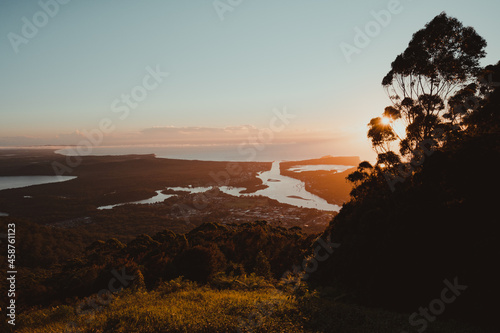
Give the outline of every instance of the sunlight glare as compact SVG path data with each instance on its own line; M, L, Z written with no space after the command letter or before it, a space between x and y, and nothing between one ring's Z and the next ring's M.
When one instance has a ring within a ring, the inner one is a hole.
M389 125L392 121L393 120L389 117L385 117L385 116L381 118L381 121L383 125Z

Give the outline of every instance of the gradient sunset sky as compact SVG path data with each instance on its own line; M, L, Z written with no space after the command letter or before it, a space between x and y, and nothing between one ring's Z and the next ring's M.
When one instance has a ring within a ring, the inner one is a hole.
M38 13L43 10L39 1L1 0L0 5L0 146L19 146L39 144L76 144L84 132L98 128L101 119L109 119L115 128L103 141L104 145L164 143L237 143L253 132L269 127L276 111L285 109L296 117L275 138L276 142L290 140L326 144L324 154L370 156L370 145L366 137L367 123L390 103L380 83L395 57L405 49L413 34L442 11L459 19L464 25L473 27L488 42L483 66L500 61L500 4L499 0L399 1L398 12L370 39L370 43L347 61L339 45L346 43L354 46L355 28L364 29L374 18L372 13L388 9L395 1L271 0L223 0L215 3L229 4L231 10L218 13L212 0L132 1L128 0L92 1L73 0L54 8L54 0L43 0L53 17ZM157 68L170 74L157 85L152 78L146 82L152 90L125 116L115 110L123 105L122 96L144 85L144 77ZM35 21L40 25L36 33L24 26ZM24 38L23 42L13 42L14 35Z

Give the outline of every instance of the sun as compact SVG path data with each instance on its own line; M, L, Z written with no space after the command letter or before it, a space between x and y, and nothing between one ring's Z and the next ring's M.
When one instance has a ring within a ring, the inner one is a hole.
M387 125L391 124L392 120L390 117L387 117L385 116L381 118L381 122L383 125Z

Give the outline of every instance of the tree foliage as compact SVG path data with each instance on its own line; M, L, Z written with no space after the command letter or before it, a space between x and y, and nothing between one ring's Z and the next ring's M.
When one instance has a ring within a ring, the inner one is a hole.
M478 93L476 81L480 71L479 60L485 56L486 41L471 27L465 27L457 19L441 13L420 30L414 34L405 51L396 57L391 65L391 69L383 79L382 84L386 90L393 105L386 108L382 116L390 121L383 122L380 117L370 120L368 135L377 153L385 153L389 151L389 143L398 140L401 155L411 158L413 151L417 149L420 142L433 138L433 134L438 128L446 132L457 128L469 109L464 110L463 105ZM404 125L406 132L400 137L396 134L392 125L396 120Z

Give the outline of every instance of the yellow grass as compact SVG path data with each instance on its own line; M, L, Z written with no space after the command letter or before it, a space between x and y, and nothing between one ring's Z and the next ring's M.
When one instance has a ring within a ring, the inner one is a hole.
M97 311L83 315L77 315L70 306L65 306L33 311L20 316L16 332L25 333L81 332L86 333L154 333L184 332L189 333L262 332L326 333L397 332L405 331L416 332L416 328L408 324L409 314L400 314L378 309L371 309L351 304L336 303L331 299L320 298L310 295L297 299L274 288L266 288L255 290L218 290L177 282L168 284L168 288L159 288L154 291L123 291L108 305ZM426 333L482 333L486 331L455 322L442 322L438 320L429 325Z

